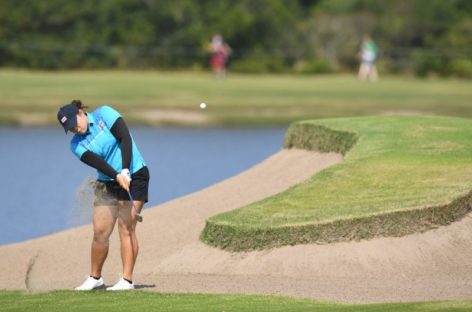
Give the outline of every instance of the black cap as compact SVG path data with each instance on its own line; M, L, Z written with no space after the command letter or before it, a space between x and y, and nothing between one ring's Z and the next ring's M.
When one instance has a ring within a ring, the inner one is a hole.
M79 111L79 110L76 105L72 104L68 104L63 106L59 109L59 110L57 114L58 121L60 122L64 129L66 133L77 126L77 118L76 116Z

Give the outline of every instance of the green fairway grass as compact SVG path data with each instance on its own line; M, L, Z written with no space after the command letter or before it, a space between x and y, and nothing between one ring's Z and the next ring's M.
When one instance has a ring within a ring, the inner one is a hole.
M55 115L59 106L68 103L73 99L81 99L92 109L103 104L109 104L121 111L130 123L149 125L176 124L189 125L287 125L293 121L312 118L382 114L433 114L457 116L472 116L472 89L469 81L453 80L422 80L405 77L386 77L375 83L359 81L354 76L342 75L324 76L252 75L230 74L227 79L217 80L209 73L134 71L94 71L38 72L7 70L0 70L0 124L23 125L56 124ZM156 110L185 112L199 115L203 120L182 120L178 118L158 119L154 114ZM201 111L198 106L202 102L208 103L208 109Z
M339 152L345 154L344 161L321 172L304 182L276 195L241 208L209 218L201 236L202 240L212 245L236 251L266 248L303 243L324 243L372 238L379 236L399 236L426 230L458 220L470 210L472 183L472 144L470 137L472 130L472 120L450 117L390 116L344 118L307 121L293 124L287 131L285 145L287 147Z
M322 303L311 300L282 297L242 295L214 295L192 294L165 294L135 291L131 292L111 293L102 291L84 292L59 291L47 293L31 294L16 292L8 292L2 291L0 295L1 311L5 312L22 311L48 312L79 311L110 311L117 312L121 311L128 312L136 311L193 312L223 312L250 312L269 311L274 312L317 311L340 312L361 311L370 312L399 311L397 312L415 311L420 312L425 311L472 311L472 301L456 301L413 303L378 304L364 305L357 305Z

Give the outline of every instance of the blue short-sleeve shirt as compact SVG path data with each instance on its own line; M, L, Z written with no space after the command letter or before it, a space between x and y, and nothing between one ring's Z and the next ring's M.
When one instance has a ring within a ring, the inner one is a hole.
M87 114L89 124L88 131L84 134L75 134L71 141L70 147L73 153L80 159L86 151L90 151L101 157L113 168L120 173L122 169L122 157L120 145L110 130L116 121L121 115L115 110L108 106L102 106L92 112ZM144 167L145 163L132 137L132 155L131 164L129 169L132 174ZM97 170L99 180L106 181L112 181L114 179Z

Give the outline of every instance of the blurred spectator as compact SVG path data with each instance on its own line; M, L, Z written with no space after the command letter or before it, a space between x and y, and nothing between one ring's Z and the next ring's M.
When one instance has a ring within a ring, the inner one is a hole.
M377 45L375 43L368 35L364 35L363 38L360 54L361 62L358 74L358 79L363 80L367 78L371 81L375 81L378 79L378 75L375 63L377 57L378 51Z
M217 78L224 78L226 74L226 66L228 58L231 53L231 49L229 45L225 42L221 34L216 34L212 36L212 40L209 46L209 50L211 54L210 60L210 64L213 72Z

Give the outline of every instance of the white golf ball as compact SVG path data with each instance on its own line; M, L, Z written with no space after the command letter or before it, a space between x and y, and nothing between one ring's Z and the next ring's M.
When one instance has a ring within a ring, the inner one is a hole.
M206 109L207 105L207 104L203 102L201 103L200 104L200 109Z

